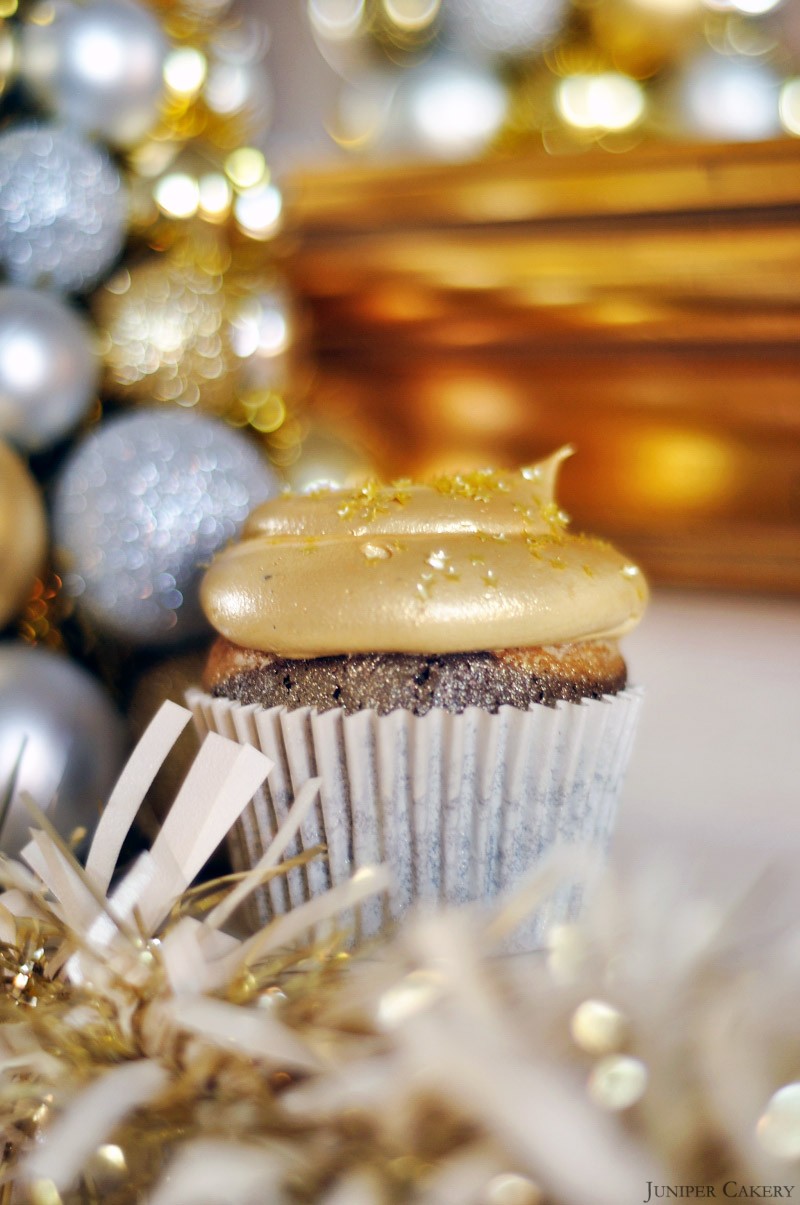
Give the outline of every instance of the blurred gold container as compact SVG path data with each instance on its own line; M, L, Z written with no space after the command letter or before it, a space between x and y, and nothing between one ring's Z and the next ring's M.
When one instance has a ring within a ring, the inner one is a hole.
M384 475L425 474L444 468L519 464L564 443L574 443L580 458L563 470L563 501L577 522L621 542L659 581L774 591L800 591L800 142L644 149L617 156L511 159L453 167L356 168L294 177L288 188L294 249L289 265L295 288L313 317L318 374L313 404L318 415L367 445Z

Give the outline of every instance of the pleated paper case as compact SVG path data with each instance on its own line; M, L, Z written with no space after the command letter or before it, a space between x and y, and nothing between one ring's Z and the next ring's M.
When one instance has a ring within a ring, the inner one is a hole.
M506 896L557 845L576 845L604 855L609 841L643 695L637 687L615 695L522 710L504 706L495 714L473 707L458 715L436 709L420 717L402 709L382 717L368 709L347 716L342 710L286 709L241 704L193 690L186 696L200 734L210 731L259 748L276 763L263 789L255 796L229 838L233 867L243 871L258 861L303 783L316 776L322 780L318 803L305 820L289 856L323 845L325 853L273 880L256 897L257 920L263 922L351 877L361 866L387 863L393 871L394 887L388 898L370 900L350 919L358 937L370 937L387 929L410 908L466 904ZM567 884L516 934L515 947L527 949L538 944L549 925L567 919L579 905L579 892Z

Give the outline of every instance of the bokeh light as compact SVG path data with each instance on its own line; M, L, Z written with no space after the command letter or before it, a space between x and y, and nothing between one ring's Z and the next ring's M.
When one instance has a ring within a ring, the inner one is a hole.
M192 216L197 212L200 202L200 193L198 181L188 174L180 171L166 175L156 182L153 192L153 196L160 210L167 216L180 219L185 219Z
M256 240L266 240L276 233L280 226L283 204L280 192L274 185L268 184L249 189L237 197L234 203L234 213L238 226L245 233Z
M164 65L164 80L168 89L177 96L186 97L196 96L202 88L207 76L207 61L202 52L192 47L178 47L167 56Z
M645 109L645 100L643 90L635 80L618 73L604 73L595 75L576 75L565 78L558 85L556 98L557 108L566 122L579 129L622 130L635 125L643 116Z
M231 153L225 161L225 172L236 188L243 189L251 188L262 183L268 175L265 158L262 152L252 147L241 147Z
M744 57L736 57L707 52L690 64L679 82L679 104L689 131L696 136L713 139L744 141L765 139L780 133L779 102L780 81L774 71L766 64Z
M426 28L432 24L438 15L441 5L441 0L383 0L383 7L388 18L397 28L403 31L415 32Z
M447 64L428 69L420 74L414 82L409 101L410 124L422 147L429 152L444 159L467 158L482 151L501 128L508 106L508 97L504 85L492 73L467 66Z
M219 172L213 172L202 175L198 182L199 192L199 209L203 216L211 221L223 221L230 211L233 195L231 185L223 174Z
M364 19L365 0L309 0L308 7L309 18L313 29L323 38L333 41L342 41L351 38L359 29Z
M781 89L779 97L779 114L781 123L784 130L794 136L800 136L800 77L796 77L785 82Z

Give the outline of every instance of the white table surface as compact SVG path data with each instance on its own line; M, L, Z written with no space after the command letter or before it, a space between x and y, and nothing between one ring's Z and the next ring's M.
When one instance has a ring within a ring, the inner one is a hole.
M632 680L646 687L645 705L623 798L611 860L624 869L658 851L672 862L699 870L712 879L753 862L796 856L800 874L800 600L751 598L663 590L656 592L642 625L622 642Z

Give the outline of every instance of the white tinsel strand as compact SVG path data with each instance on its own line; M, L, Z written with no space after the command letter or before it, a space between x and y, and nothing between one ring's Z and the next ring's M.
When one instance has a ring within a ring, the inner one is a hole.
M579 873L574 852L558 856L495 915L465 909L408 919L395 938L349 958L332 981L310 938L388 882L375 868L279 918L247 940L220 928L264 876L275 872L318 788L309 783L261 863L200 919L174 911L191 879L270 770L264 755L216 736L205 744L160 836L106 897L113 867L139 801L186 720L183 710L167 703L149 728L112 796L83 872L41 816L25 855L33 869L4 862L0 917L4 956L10 958L2 1004L15 1006L14 1023L0 1029L0 1115L6 1140L18 1154L8 1179L71 1202L80 1185L125 1167L125 1133L145 1136L175 1094L188 1102L180 1140L171 1139L144 1195L153 1205L195 1205L199 1196L228 1205L263 1200L316 1200L329 1205L411 1200L437 1205L502 1205L506 1200L573 1205L644 1199L648 1184L790 1184L800 1156L800 1115L792 1112L800 1065L795 1003L800 997L800 945L786 922L796 913L796 898L778 907L759 882L727 906L688 896L680 877L650 868L624 889L606 880L594 893L587 917L554 933L547 951L515 958L497 957L497 942L553 889ZM25 932L43 924L62 937L53 956L31 947ZM260 1123L253 1114L252 1089L263 1091L276 1075L280 1090ZM49 1009L62 1029L52 1051L41 1045ZM80 1050L98 1043L106 1061L76 1060L69 1033ZM356 1122L363 1132L348 1161L343 1133ZM219 1086L207 1112L201 1099L210 1075ZM294 975L263 971L265 955Z

